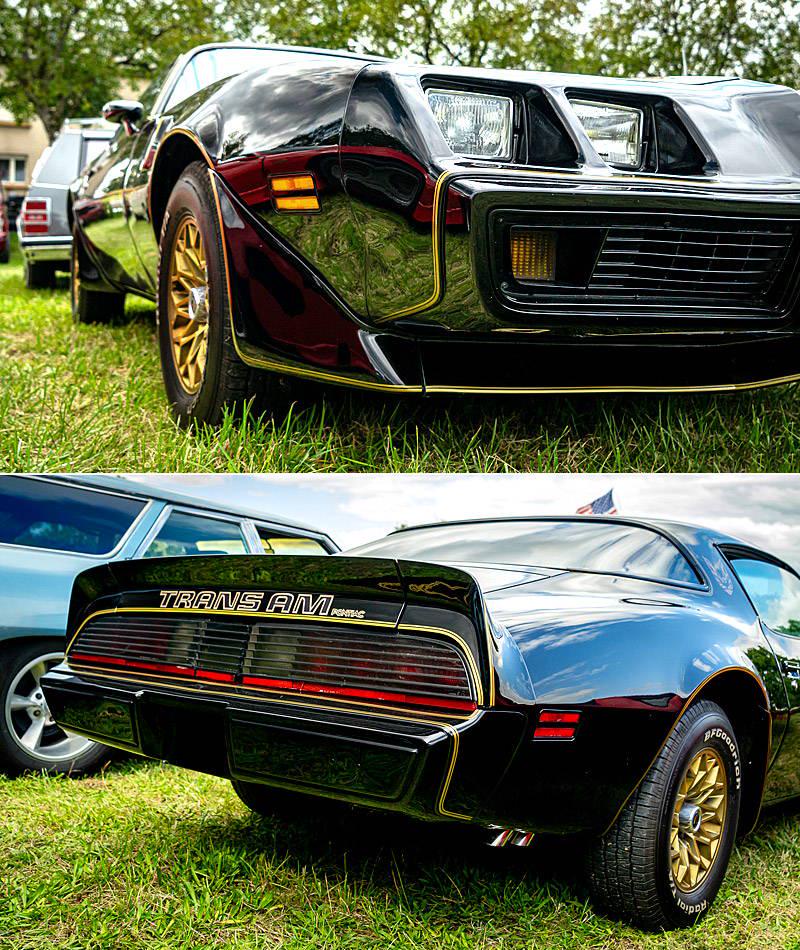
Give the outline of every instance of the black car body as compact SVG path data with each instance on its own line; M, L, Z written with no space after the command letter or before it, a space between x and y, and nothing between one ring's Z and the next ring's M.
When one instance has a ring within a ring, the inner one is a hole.
M76 179L84 168L106 149L115 129L100 119L67 119L57 137L44 152L34 168L31 183L17 218L17 226L20 248L24 259L26 285L31 288L53 287L56 271L69 271L72 253L72 234L68 216L68 196L70 183Z
M115 564L87 571L75 581L66 661L44 678L46 695L59 724L129 750L231 778L250 804L268 785L424 817L492 827L496 843L527 844L532 833L580 835L619 858L631 854L616 839L630 824L655 840L672 815L685 741L694 756L718 739L729 785L718 879L702 889L668 886L659 849L653 858L657 897L649 909L626 904L623 893L602 895L605 903L658 927L689 922L707 907L719 886L734 835L752 828L763 804L800 794L800 580L790 567L729 537L694 527L606 518L550 518L457 523L400 531L374 544L336 558L171 559ZM658 776L671 776L655 826L632 814ZM610 874L610 856L602 851L598 889ZM695 747L683 734L700 728Z
M216 81L186 79L201 58L233 54L230 47L193 49L141 103L112 103L108 115L124 124L107 157L95 164L75 190L72 214L87 258L88 288L159 297L158 263L171 193L189 164L202 163L214 193L202 206L223 239L220 265L209 263L208 281L223 282L232 351L246 367L365 388L419 393L484 391L731 390L796 379L800 374L797 298L800 143L797 132L798 93L786 88L732 78L627 80L521 71L417 66L312 50L241 48ZM460 95L476 131L465 145L458 137Z

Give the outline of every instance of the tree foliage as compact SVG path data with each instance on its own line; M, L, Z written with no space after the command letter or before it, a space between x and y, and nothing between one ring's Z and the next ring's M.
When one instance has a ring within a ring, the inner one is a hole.
M455 0L443 3L432 0L284 0L278 5L263 1L247 3L238 8L237 23L242 32L287 43L342 49L451 65L568 69L576 64L578 31L583 0Z
M585 69L611 75L672 75L686 73L697 75L738 75L775 82L797 83L800 70L800 37L798 31L800 3L770 3L763 0L605 0L599 15L592 20L584 45Z
M147 5L133 0L0 0L0 102L20 121L39 116L51 141L67 116L97 115L104 102L115 95L122 80L146 78L194 43L223 36L217 12L211 0L148 0Z

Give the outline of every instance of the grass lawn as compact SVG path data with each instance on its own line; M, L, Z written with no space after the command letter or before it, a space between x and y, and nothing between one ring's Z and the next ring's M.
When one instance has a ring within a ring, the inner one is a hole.
M800 946L800 840L797 811L766 815L756 833L739 844L714 911L694 929L665 935L646 934L594 914L575 870L575 855L562 844L539 840L528 850L493 851L480 845L468 829L409 822L402 818L343 810L339 820L317 816L260 818L245 810L225 781L158 764L136 761L114 765L101 777L79 780L30 777L0 782L0 947L16 950L59 947L167 950L219 947L344 948L541 948L547 950L574 948L649 948L798 950Z
M54 292L25 291L20 257L16 251L10 265L0 266L0 468L21 470L188 471L333 471L356 470L407 471L670 471L796 470L800 443L800 393L795 385L739 394L661 397L649 396L430 398L386 396L307 386L289 412L275 418L228 420L220 430L186 433L174 426L165 404L154 332L153 307L137 298L128 298L129 323L116 327L72 325L65 277Z

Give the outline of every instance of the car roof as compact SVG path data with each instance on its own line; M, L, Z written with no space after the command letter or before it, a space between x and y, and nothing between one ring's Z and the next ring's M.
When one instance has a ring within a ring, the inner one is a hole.
M645 519L641 518L605 515L570 515L541 515L498 517L435 522L406 526L395 530L389 535L425 528L445 527L449 525L486 524L490 523L527 521L544 522L561 522L566 521L604 523L608 522L635 526L655 531L685 543L693 543L700 539L713 544L737 545L758 550L755 546L748 544L735 537L701 525L665 519Z
M388 58L375 55L355 53L347 50L329 49L279 44L262 44L243 41L228 41L223 42L203 44L190 48L180 58L189 58L196 54L207 50L233 48L258 49L266 51L288 52L318 56L326 56L351 59L366 62L391 62Z
M212 502L186 493L158 487L127 476L83 474L79 475L65 474L37 476L26 475L21 477L39 477L49 480L65 482L122 493L148 499L152 499L211 512L223 513L284 526L320 536L336 544L325 532L317 528L272 513L234 504L222 504L216 505Z

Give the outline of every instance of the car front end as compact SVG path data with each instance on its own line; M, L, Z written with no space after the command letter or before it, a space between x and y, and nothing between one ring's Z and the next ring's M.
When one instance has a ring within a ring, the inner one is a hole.
M258 189L239 160L217 165L237 302L238 337L245 360L303 375L420 392L473 391L731 390L796 379L800 373L797 300L800 155L792 125L800 100L793 90L735 79L639 81L495 70L438 69L377 63L362 68L354 80L343 123L339 165L320 149L263 157ZM270 328L263 312L264 287L249 288L239 259L275 268L262 226L300 253L316 279L304 278L305 307L319 318L323 302L310 300L327 283L333 291L323 303L332 315L315 351L281 324ZM365 261L363 282L341 277L353 261ZM300 191L271 194L269 183L277 178Z

